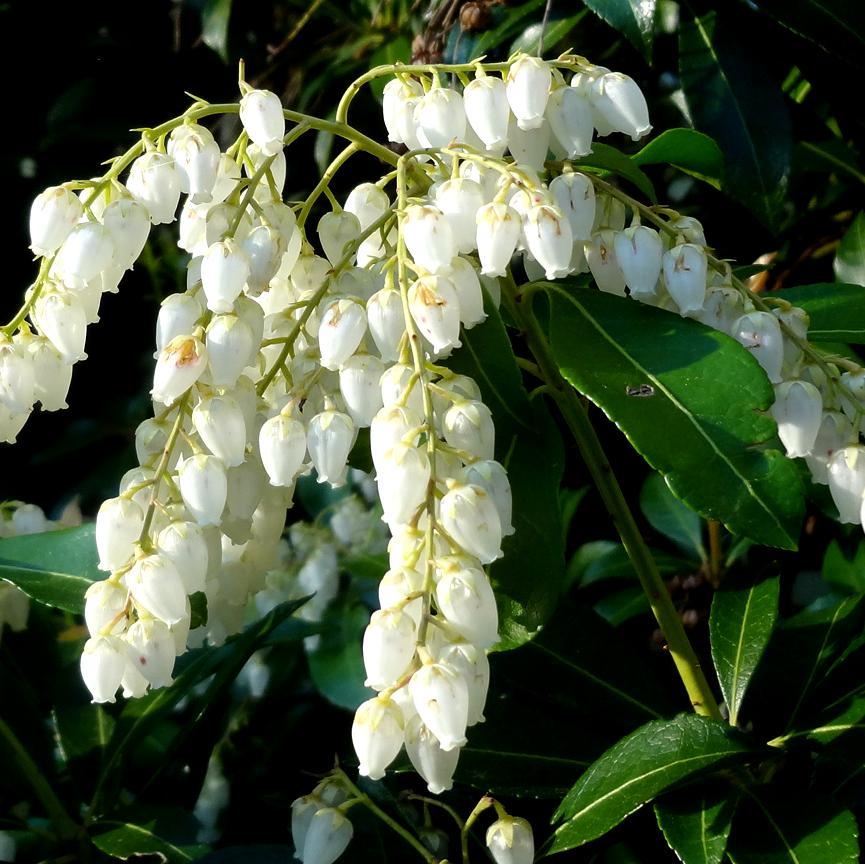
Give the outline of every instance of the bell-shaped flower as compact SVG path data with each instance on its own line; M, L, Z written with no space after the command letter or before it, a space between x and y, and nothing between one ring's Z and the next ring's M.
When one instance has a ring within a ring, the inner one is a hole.
M95 537L100 569L107 571L117 570L129 561L134 553L133 544L138 540L143 526L144 514L140 506L129 497L124 496L104 500L96 516Z
M815 483L828 484L828 465L835 453L854 441L852 425L848 419L842 413L835 411L825 411L822 416L819 431L809 453L804 457Z
M505 83L498 77L486 75L473 79L465 88L463 95L466 116L470 125L487 149L499 148L507 143L508 123L510 111Z
M4 337L0 337L0 403L12 413L30 412L36 399L36 370L32 355L25 345L12 343Z
M349 252L350 246L359 236L361 232L359 219L353 213L343 210L338 213L334 212L325 213L317 225L317 231L322 248L329 262L336 267Z
M421 423L419 414L411 409L401 406L389 405L382 408L373 419L370 428L370 449L374 464L378 470L383 463L389 450L401 442L408 443L407 438L413 432L412 441L416 442L419 434Z
M596 198L593 185L586 175L575 172L569 172L556 177L549 183L549 190L556 204L569 220L574 241L588 240L591 236L596 210Z
M391 686L406 672L415 654L416 626L411 616L399 609L374 611L364 634L362 648L366 675L365 686L379 691Z
M181 621L187 615L187 597L180 574L172 561L159 552L138 559L125 577L134 602L168 625L172 625Z
M468 714L468 688L465 680L450 664L438 663L426 663L415 673L408 684L411 697L420 719L437 739L442 750L448 752L463 746L466 742L465 734Z
M203 343L195 337L181 335L172 339L159 354L154 374L154 384L151 392L154 400L169 407L201 377L208 365L208 353Z
M283 139L285 135L285 121L281 101L277 95L267 90L250 90L241 99L239 113L241 122L251 141L255 144L268 156L278 154L283 148Z
M309 424L307 436L307 446L320 483L329 483L333 488L344 484L347 471L347 459L356 437L356 427L348 414L328 409L313 417Z
M197 524L204 526L220 524L227 497L227 478L225 466L221 459L212 455L199 454L186 459L180 464L178 472L178 483L184 504Z
M388 134L388 140L393 142L406 144L411 149L416 146L416 128L413 117L413 112L418 100L423 96L423 88L419 82L412 78L406 76L392 79L384 86L382 104L384 121Z
M865 447L858 444L845 447L835 452L828 464L828 482L830 493L839 512L839 518L842 523L860 524L863 495L865 491Z
M405 333L405 317L400 293L392 288L384 288L373 294L367 302L367 319L370 332L384 362L392 362L398 359L400 344Z
M503 537L515 533L512 524L512 495L507 473L501 464L492 460L479 460L468 465L464 470L464 479L467 484L479 486L485 490L491 497L499 514Z
M514 117L510 117L508 132L508 149L517 164L527 166L539 172L543 167L548 154L551 138L551 130L547 120L542 118L540 126L534 129L528 130L521 129Z
M108 635L115 635L125 629L126 623L126 617L124 613L127 607L129 593L126 587L114 581L109 579L93 582L85 593L85 605L84 610L85 622L91 636ZM107 631L104 635L103 630Z
M529 208L524 223L523 230L526 243L531 254L543 268L547 279L557 279L569 274L573 248L573 240L570 222L558 207L543 204Z
M66 400L72 378L72 367L54 345L46 337L36 337L28 342L27 347L33 362L34 378L34 396L41 404L42 410L47 411L61 410L68 407Z
M481 185L473 180L458 177L447 180L435 189L435 205L444 216L450 228L456 252L466 254L472 252L476 247L476 219L478 211L486 202Z
M178 127L171 134L167 148L169 155L174 158L176 167L180 176L181 190L189 195L192 203L207 203L211 201L213 189L216 183L220 165L220 150L211 132L200 124L189 123Z
M485 720L483 713L488 693L490 681L490 666L486 651L466 641L448 643L439 653L438 659L456 669L466 681L469 695L469 704L467 726L472 726Z
M646 99L639 87L628 75L616 72L608 72L596 79L591 87L590 96L594 108L613 130L629 136L636 141L648 134L651 130Z
M442 499L440 505L442 523L445 530L464 551L480 560L483 565L491 563L502 555L501 549L502 529L497 509L490 495L481 487L454 483Z
M209 364L210 381L214 386L230 388L234 386L244 369L253 362L258 349L252 329L246 321L235 315L215 315L208 326L205 341Z
M39 297L34 306L35 323L41 332L57 350L65 361L70 364L86 358L84 350L87 331L86 312L80 300L71 292L52 291Z
M396 757L402 748L405 736L402 714L398 705L391 699L385 696L377 696L361 704L355 714L351 732L353 745L359 761L359 775L368 777L372 780L378 780L384 777L386 769Z
M250 265L249 260L240 243L230 238L211 244L203 257L201 268L201 279L209 310L219 313L226 313L232 311L235 299L240 295L250 274Z
M506 92L509 105L520 129L525 130L538 129L542 123L550 94L552 75L549 64L539 58L522 54L510 67L507 75Z
M373 419L382 406L382 398L379 383L385 368L384 363L377 357L367 354L356 354L343 363L339 371L339 385L341 394L352 419L359 428L369 427Z
M444 415L443 429L445 440L452 446L469 454L478 459L492 459L494 454L495 432L491 411L482 401L460 399L454 402Z
M132 198L123 197L109 204L103 213L103 224L112 241L114 252L114 265L124 270L131 268L142 252L148 238L151 224L149 214L144 205Z
M477 224L476 239L482 274L490 276L504 276L520 237L521 229L521 221L519 213L505 203L490 203L479 209L477 215Z
M676 246L664 253L662 261L665 285L669 294L677 306L682 316L692 315L702 309L706 294L707 258L705 250L695 244L685 243Z
M126 654L124 645L118 637L97 637L89 638L83 647L80 663L81 674L85 684L90 691L94 703L115 702L116 693L120 686L126 663Z
M783 338L778 321L771 313L756 311L743 315L734 323L731 335L751 353L766 373L771 383L780 383L783 360Z
M390 525L404 524L410 521L424 501L427 494L431 470L429 460L424 450L398 442L390 450L386 451L377 469L378 494L383 508L383 520Z
M702 309L694 316L703 324L725 333L731 333L736 322L747 311L743 295L738 291L730 287L721 286L708 288Z
M658 232L646 226L635 225L614 236L614 248L616 259L632 297L640 300L656 295L662 266L663 244Z
M47 188L35 198L31 207L29 225L30 231L31 249L37 257L50 255L58 249L72 230L83 217L84 213L81 201L72 191L61 186Z
M432 344L435 353L442 353L459 346L460 308L455 286L449 278L441 275L429 275L421 277L412 284L408 292L408 304L412 317L423 336Z
M379 583L378 594L381 609L390 609L398 606L411 617L415 624L419 623L422 607L422 600L419 595L423 587L424 577L420 571L414 568L399 567L388 569ZM417 598L408 602L407 597L417 593Z
M459 757L459 748L454 748L447 751L442 749L437 738L423 722L417 714L406 723L405 738L406 752L415 770L427 784L428 790L436 795L453 788L453 775L456 769Z
M625 296L625 278L617 258L615 250L615 232L611 230L603 230L593 235L590 241L585 244L585 257L591 273L600 290L621 296Z
M255 227L243 240L242 250L246 257L249 265L249 274L246 280L250 295L257 296L266 289L278 270L287 247L287 241L276 227L263 224Z
M535 847L531 826L525 819L508 816L500 818L489 827L486 836L486 844L495 864L533 864Z
M324 806L314 814L307 829L301 858L302 864L333 864L347 848L353 835L353 825L339 810Z
M203 310L199 302L188 293L176 293L167 295L162 302L157 316L156 333L156 342L157 352L161 352L174 338L193 332L198 321L203 315Z
M161 554L173 563L181 577L185 592L189 595L204 590L209 564L209 553L205 530L195 522L173 521L161 530L157 539L157 546Z
M95 222L80 222L67 236L57 253L52 270L73 286L80 286L92 280L112 264L114 255L114 245L109 232L103 225Z
M342 364L352 356L358 348L366 331L367 321L363 304L351 298L340 298L332 302L325 310L321 318L318 335L322 366L331 370L338 370Z
M181 180L172 157L152 150L139 157L131 166L126 185L131 195L148 210L152 224L170 223L174 220L181 193Z
M418 100L414 108L413 118L416 125L418 140L422 148L443 148L454 142L464 141L466 126L466 116L462 96L455 90L439 86L434 86Z
M147 681L153 687L169 686L172 682L172 673L176 655L174 639L171 631L167 625L160 620L140 619L128 629L123 638L127 646L129 660L135 668Z
M261 460L272 486L291 487L301 469L306 452L306 432L302 423L286 413L282 413L264 422L259 433L259 449Z
M353 189L349 194L344 205L344 210L355 215L359 220L362 231L366 231L370 226L389 211L391 206L387 193L372 183L363 183Z
M194 407L192 414L193 426L204 444L212 454L219 457L227 467L234 467L244 462L247 433L243 412L237 402L228 395L216 395L202 400Z
M227 153L221 153L220 155L216 181L211 193L211 203L217 204L225 201L236 188L241 176L240 167L235 159Z
M460 556L440 559L437 566L440 574L435 591L436 607L449 623L467 640L483 651L498 641L498 614L493 590L485 573L480 568L473 566Z
M406 208L405 216L401 223L401 230L408 250L416 264L434 274L449 266L457 251L457 245L449 218L436 207L429 205L412 205Z
M785 447L788 456L792 458L808 455L814 445L821 425L823 409L821 394L814 385L805 381L794 380L781 383L775 386L775 400L771 408L772 413L778 425L778 435Z
M483 289L475 268L467 259L460 257L455 257L448 268L442 274L451 280L456 291L460 313L460 321L464 328L468 330L485 320Z
M574 87L558 87L551 92L546 110L546 115L552 136L560 145L569 159L588 155L592 150L592 139L594 131L592 108L586 96Z

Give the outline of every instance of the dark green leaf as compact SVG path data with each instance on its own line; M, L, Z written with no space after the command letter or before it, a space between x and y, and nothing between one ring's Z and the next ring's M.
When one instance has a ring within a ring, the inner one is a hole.
M619 626L629 620L650 610L647 597L641 587L632 587L615 592L603 598L594 604L595 609L611 626Z
M865 593L865 542L858 542L852 559L846 555L834 539L829 545L824 556L822 567L822 577L825 582L845 592L856 593Z
M74 528L0 539L0 577L15 584L36 601L77 614L83 613L84 593L92 582L104 578L106 574L98 569L93 523Z
M865 212L860 212L842 239L834 260L834 270L837 280L844 283L850 283L861 286L865 286Z
M863 248L862 269L863 284L822 283L785 289L780 296L805 310L810 316L809 338L816 342L839 341L860 344L865 343L865 287L865 248ZM836 259L836 270L840 259Z
M723 522L734 533L780 548L795 548L803 512L803 486L795 464L778 450L761 447L775 438L776 426L767 410L774 399L772 387L753 357L733 339L696 322L622 298L587 289L565 290L551 286L551 344L564 378L604 410L651 465L662 473L674 494L706 518ZM652 397L634 398L628 395L633 387L651 386Z
M841 744L846 758L853 758L854 750L861 759L865 742L865 697L855 697L850 699L842 710L837 710L830 716L823 715L819 725L787 734L771 741L770 746L788 746L792 742L805 742L823 747L833 744Z
M559 852L574 848L603 835L631 813L675 784L737 761L744 761L755 754L744 738L726 725L692 714L682 714L670 720L658 720L647 724L621 741L599 758L586 772L564 798L555 815L555 820L563 822L555 831L549 852Z
M702 523L698 515L673 495L663 478L657 474L650 474L643 486L640 497L640 506L643 513L653 528L671 540L686 552L701 560L706 560L706 554L702 539Z
M80 758L96 750L105 750L114 731L115 721L98 703L70 708L55 709L57 742L66 761Z
M568 568L569 579L584 587L603 581L618 580L627 580L636 581L637 575L624 547L619 543L601 540L588 542L578 549ZM687 571L692 568L692 563L682 558L653 549L649 549L660 573L666 576Z
M202 41L225 61L228 61L228 46L229 24L232 6L232 0L207 0L201 14L202 20Z
M790 117L782 92L752 52L748 52L738 31L713 11L682 26L679 35L679 70L688 108L695 127L715 139L726 158L724 188L730 195L744 203L768 228L777 229L784 217L782 207L787 191L792 153Z
M565 39L583 18L585 14L585 10L581 10L575 14L558 19L549 21L544 31L542 23L533 24L526 28L523 32L511 45L510 54L522 52L534 55L538 55L539 41L543 31L543 39L544 53L550 55L555 46Z
M824 173L829 171L846 173L858 181L865 183L865 176L859 168L856 153L841 139L832 139L824 142L809 142L803 141L797 142L794 154L794 168L799 171L818 171Z
M483 33L473 45L470 59L478 59L491 50L496 48L519 31L526 18L544 6L545 0L529 0L527 2L515 7L502 9L500 20L492 27Z
M656 0L585 0L585 5L606 22L628 39L647 60L651 62L652 56Z
M655 813L658 824L669 846L684 864L719 864L723 861L735 806L735 800L728 789L721 785L700 784L694 788L689 788L663 796L655 805Z
M134 857L149 855L158 856L157 860L167 861L171 864L184 864L200 858L208 851L208 847L198 844L178 845L156 834L153 824L141 825L111 821L100 821L93 828L107 828L108 830L92 836L92 842L99 849L110 856L124 861Z
M335 705L353 711L364 701L374 695L364 685L365 675L361 648L363 632L369 621L370 611L354 596L349 593L332 605L324 617L319 646L308 654L308 661L311 678L321 694Z
M848 864L855 864L860 860L857 825L853 814L823 797L810 796L803 790L772 790L765 788L747 793L739 803L727 855L734 864Z
M630 182L646 197L654 203L657 199L653 184L649 178L635 162L632 157L626 155L616 148L595 140L592 144L592 152L588 155L572 162L573 164L587 170L597 169L602 174L612 173Z
M554 611L564 583L564 543L562 538L559 493L564 457L560 434L542 402L529 402L504 324L489 296L485 298L486 321L463 334L463 345L450 361L451 368L476 380L493 415L496 427L496 458L507 468L513 496L513 516L514 534L503 540L504 557L492 564L491 572L499 603L501 649L516 647L532 637Z
M631 158L639 166L655 164L668 164L678 168L684 172L708 183L716 188L720 188L724 170L724 157L716 142L711 137L693 129L683 128L677 128L664 131L653 139Z
M746 579L732 580L728 578L713 598L710 616L710 626L712 657L729 713L731 725L736 725L739 713L747 688L768 643L778 614L779 579L776 575L756 581L749 573Z

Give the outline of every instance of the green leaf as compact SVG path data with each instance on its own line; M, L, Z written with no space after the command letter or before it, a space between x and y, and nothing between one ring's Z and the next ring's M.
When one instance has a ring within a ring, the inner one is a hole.
M637 575L632 563L621 543L611 541L601 540L587 543L580 547L574 555L568 569L570 579L581 587L586 587L603 581L620 580L637 581ZM680 557L649 548L660 574L665 576L688 571L692 566L692 562Z
M619 626L629 620L650 610L647 597L641 587L631 587L613 593L596 602L593 607L608 623L615 627Z
M824 581L846 593L853 593L858 594L865 593L865 542L858 541L853 557L848 557L841 548L837 541L833 540L828 546L823 559L821 575Z
M232 6L232 0L207 0L201 14L202 24L201 38L204 43L221 57L223 61L228 61L228 46L229 24Z
M630 41L650 63L652 58L656 0L584 0L586 6Z
M729 713L731 725L736 725L740 708L750 681L769 642L778 612L779 582L778 575L754 581L750 576L736 581L728 579L714 596L709 617L712 657Z
M631 813L677 783L755 755L746 740L728 726L694 714L683 714L671 719L650 722L622 740L598 759L566 795L553 818L563 823L555 830L549 852L559 852L574 848L603 835Z
M865 287L865 253L862 259L862 284L821 283L785 289L779 296L806 311L810 318L809 339L822 342L835 341L865 345ZM836 257L836 269L840 260Z
M865 697L853 697L841 711L836 710L828 716L823 715L818 725L787 734L769 742L771 746L786 746L791 742L805 742L822 747L834 744L842 744L844 757L850 759L854 757L854 741L856 755L861 758L865 741Z
M669 846L684 864L719 864L723 861L735 806L735 801L723 786L700 785L666 795L655 804L655 813L658 824Z
M199 844L179 845L157 834L156 819L140 825L109 820L104 820L95 824L94 829L105 828L109 829L91 837L93 843L98 849L114 858L125 860L144 855L158 856L157 860L167 861L171 864L185 864L200 858L208 851L208 847Z
M803 790L772 790L765 787L755 791L748 791L739 803L728 850L732 864L836 864L855 864L860 860L857 825L853 814L824 797L809 795Z
M642 512L653 528L674 542L687 553L703 561L707 558L702 539L702 522L697 514L675 497L659 474L650 474L643 486L640 496L640 505Z
M542 9L547 0L530 0L516 7L501 9L501 18L494 26L484 32L478 40L473 45L470 59L477 59L501 45L519 31L523 21L537 10ZM499 10L494 9L494 14Z
M769 228L775 230L781 224L790 171L792 149L790 116L782 92L752 52L748 52L737 29L714 11L681 26L679 34L679 71L688 108L695 127L715 139L726 158L724 188L733 198L742 202Z
M834 262L834 270L837 280L844 283L850 283L861 286L865 286L865 212L860 212L842 239L836 254Z
M490 298L485 296L486 321L463 334L462 346L448 363L454 371L471 376L479 385L485 402L493 413L496 429L496 458L507 468L512 491L514 533L503 541L504 556L493 564L490 571L499 602L500 636L499 650L516 647L531 638L552 614L563 589L565 569L559 491L563 469L564 456L560 433L542 401L530 402L503 322ZM526 573L535 574L527 580Z
M308 661L311 678L321 694L335 705L353 711L364 701L374 695L363 684L365 678L361 644L364 630L369 621L370 611L354 596L347 594L341 598L328 609L323 621L319 645L315 650L308 653Z
M541 34L543 33L543 44L546 54L550 55L555 46L567 37L585 15L585 10L581 10L575 14L558 19L549 21L545 30L542 23L533 24L526 28L520 36L512 43L509 54L521 52L537 56Z
M106 577L98 568L93 523L73 528L0 539L0 577L15 584L36 601L77 614L83 614L85 592L92 582Z
M80 758L98 750L104 751L113 733L115 722L114 718L104 710L101 705L93 704L69 708L57 707L54 712L58 744L65 760L68 761Z
M604 174L612 173L630 182L646 197L654 203L658 200L652 182L637 164L632 157L626 155L616 148L595 140L592 144L592 152L588 155L572 161L574 165L586 170L598 169L598 173Z
M648 143L632 157L633 162L640 166L655 164L669 164L698 179L702 180L716 188L720 188L724 172L724 156L717 144L711 137L693 129L685 128L673 128L665 131Z
M836 138L821 142L811 142L801 141L797 142L794 152L794 168L798 171L817 171L825 174L827 170L845 173L860 182L865 183L865 176L859 168L856 153L842 140Z
M563 375L577 390L590 398L615 422L650 465L662 473L673 493L705 518L723 522L731 532L767 545L795 549L803 512L803 487L797 467L779 451L761 446L775 439L776 425L767 411L774 398L772 387L754 358L734 340L697 322L622 298L589 289L572 289L570 293L551 285L551 346ZM635 388L649 385L653 395L639 398L629 395Z
M411 64L411 44L407 35L399 35L394 38L388 38L383 43L370 57L369 64L371 68L380 65L390 65L402 62L406 64ZM370 86L377 100L382 101L384 87L389 79L383 76L372 80Z

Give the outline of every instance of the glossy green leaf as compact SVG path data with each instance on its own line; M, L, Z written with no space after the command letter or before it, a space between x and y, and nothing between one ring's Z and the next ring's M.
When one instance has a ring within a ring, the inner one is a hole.
M853 814L824 797L809 795L806 790L788 790L783 796L781 790L762 788L747 793L739 802L728 851L732 864L836 864L856 864L860 859L857 824Z
M729 713L731 725L736 725L740 708L750 681L767 646L777 617L780 579L776 576L756 580L749 573L746 578L735 580L728 578L714 596L710 616L710 628L712 657Z
M779 451L765 446L775 438L776 426L767 410L774 399L772 387L753 357L730 337L690 320L622 298L587 289L571 289L568 294L560 285L550 287L552 308L550 333L553 352L565 379L604 410L651 465L662 473L675 495L703 516L723 522L730 531L762 543L788 549L795 548L803 512L803 486L795 464ZM632 396L635 387L650 387L651 396Z
M865 248L863 248L862 267L863 284L821 283L785 289L780 295L786 300L804 309L810 317L808 336L812 341L827 342L835 341L861 344L865 343L865 272Z
M731 789L721 784L700 784L664 796L655 805L655 813L658 824L669 846L684 864L719 864L723 861L732 822L735 800Z
M848 557L834 539L828 546L824 555L821 574L824 581L846 593L865 593L865 542L858 542L853 555Z
M640 507L644 515L654 529L674 542L687 553L701 560L707 560L702 538L702 523L699 516L684 504L672 493L662 477L657 474L651 474L644 483L640 496Z
M87 755L96 750L104 751L113 733L115 722L114 718L99 704L88 705L57 709L54 714L56 737L57 743L65 761L73 760Z
M652 58L656 0L585 0L585 5L606 22L628 39L650 62Z
M787 191L792 153L790 117L782 92L766 70L761 67L759 57L747 51L734 24L713 11L682 25L679 32L679 70L687 105L695 127L713 138L718 144L726 159L724 188L733 197L743 203L769 228L777 229L784 217L783 205Z
M201 37L203 42L220 56L224 61L228 61L228 48L229 24L232 7L232 0L207 0L201 14L202 24L202 30Z
M656 164L669 164L696 178L703 180L716 188L720 188L724 172L724 157L716 142L710 137L694 129L682 128L668 129L654 138L632 157L634 163L640 166Z
M563 588L565 571L559 491L564 459L561 436L542 401L529 402L503 321L489 297L485 297L485 309L488 316L485 322L462 334L462 345L449 362L451 369L476 379L486 403L492 411L496 428L496 457L507 469L512 490L514 534L503 540L504 556L493 564L490 571L499 605L501 643L498 650L517 647L533 636L553 612ZM525 578L530 571L534 578Z
M554 56L553 49L570 34L585 15L585 10L581 10L575 14L554 20L548 21L545 31L542 23L533 24L526 28L520 36L512 43L509 54L520 52L537 55L541 36L543 32L544 53L548 56Z
M515 7L501 9L493 26L484 32L472 45L471 57L466 59L477 59L496 48L519 31L529 17L544 6L546 0L529 0ZM500 10L494 9L494 13Z
M588 155L572 161L574 165L582 169L591 171L595 169L602 174L612 173L632 183L641 193L653 203L658 200L651 180L633 159L612 146L595 140L592 144L592 152Z
M629 587L608 595L595 603L594 608L609 624L616 627L637 616L649 612L650 608L644 591L639 587Z
M15 584L36 601L77 614L83 613L84 593L92 582L103 578L107 575L98 569L93 523L73 528L0 539L0 577Z
M568 567L569 580L585 587L604 581L621 580L637 581L637 575L632 563L621 543L611 541L601 540L588 542L577 550ZM692 568L692 561L654 549L649 549L661 575L667 576L687 571Z
M206 846L199 844L178 844L160 835L155 820L140 824L135 824L110 820L103 820L94 825L94 831L104 828L108 830L93 834L91 838L94 846L111 857L125 861L140 856L151 855L170 864L185 864L201 858L208 850Z
M833 711L825 712L817 725L812 727L795 731L768 742L774 746L787 746L804 743L823 747L840 744L847 759L854 758L854 744L856 754L861 758L865 741L865 697L857 696L844 701L843 707L839 706Z
M755 755L747 741L728 726L694 714L682 714L670 720L658 720L647 724L618 743L595 762L566 795L555 814L555 820L562 823L556 828L549 851L558 852L574 848L603 835L631 813L674 785L736 762L742 762Z
M860 286L865 286L865 212L860 212L856 217L842 239L837 251L834 263L834 270L837 280L844 283L850 283Z

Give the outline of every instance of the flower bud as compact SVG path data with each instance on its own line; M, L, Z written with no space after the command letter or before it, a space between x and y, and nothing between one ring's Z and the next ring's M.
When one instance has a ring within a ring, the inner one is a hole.
M142 204L131 198L123 197L107 205L103 217L103 224L111 239L114 251L114 265L124 270L131 268L143 250L148 238L151 224L148 211Z
M156 401L167 406L171 405L199 379L208 366L208 353L201 341L193 336L180 335L172 339L160 353L158 357L154 374L154 383L151 393Z
M515 533L512 524L512 496L510 484L504 467L498 462L491 460L482 460L469 464L464 470L464 479L467 484L478 486L485 490L492 499L499 514L503 537Z
M859 524L861 520L861 511L863 496L865 492L865 447L857 444L845 447L834 454L828 464L828 483L830 492L839 512L839 518L842 523Z
M494 76L484 75L473 80L466 87L463 94L465 110L470 125L487 149L494 149L505 145L507 141L508 123L510 112L505 84L502 80Z
M438 663L428 663L415 672L408 685L412 699L420 719L437 739L442 750L448 752L463 746L466 742L465 732L467 723L468 703L468 690L464 678L448 664Z
M521 229L521 220L518 212L508 205L501 203L490 203L479 209L477 215L477 229L476 236L478 253L483 274L490 276L503 276L519 241Z
M408 292L408 302L411 315L421 333L432 345L434 353L439 354L459 346L460 310L456 290L452 281L442 275L428 275L420 278L413 283Z
M388 140L397 143L403 143L413 147L416 140L416 134L413 113L418 100L423 96L423 88L420 83L408 77L391 79L385 86L383 93L383 117L388 134Z
M116 691L121 685L126 659L122 644L117 637L94 637L87 640L83 649L80 662L81 673L85 684L92 695L93 703L115 702Z
M387 193L372 183L363 183L353 189L345 201L344 210L355 215L359 220L362 231L366 231L370 226L389 211L390 203Z
M259 147L268 156L278 154L283 148L283 139L285 135L285 120L281 103L278 95L266 90L250 90L241 99L239 112L241 122L251 141Z
M321 364L327 369L336 371L358 348L366 331L366 314L362 304L350 298L341 298L334 301L327 307L322 316L318 332L319 346L321 353Z
M135 603L169 626L181 621L187 615L187 599L180 574L174 564L164 555L156 553L144 557L136 561L126 577L128 586Z
M85 594L85 605L84 612L86 625L91 636L99 636L106 627L110 631L105 635L115 635L123 630L126 624L126 619L123 613L127 604L129 591L123 586L110 580L104 580L91 583Z
M127 189L133 197L147 209L153 224L170 223L174 220L181 192L181 181L172 156L152 151L141 156L132 164L127 180Z
M356 428L348 415L334 410L326 410L313 417L309 424L307 439L308 450L317 474L319 483L329 483L333 488L345 484L348 456L356 438Z
M532 864L534 860L534 843L532 830L530 824L524 819L508 816L500 818L489 827L486 837L486 843L492 857L497 864Z
M153 688L168 686L173 682L172 673L176 655L174 639L171 630L160 620L138 619L123 636L127 646L129 660Z
M259 435L259 449L262 462L270 480L270 484L274 486L291 487L300 471L306 452L306 432L301 422L283 413L267 420L262 426Z
M439 661L451 666L460 673L466 682L468 688L469 702L467 726L472 726L486 720L483 713L490 684L490 666L486 651L482 650L469 642L461 641L446 645L438 654Z
M72 367L46 337L35 337L27 345L32 360L34 373L34 396L40 402L43 411L54 411L67 408L66 398L69 390L72 374Z
M404 737L403 718L399 708L389 697L377 696L361 704L356 711L351 731L354 748L359 760L359 775L368 777L372 780L378 780L384 777L386 769L396 757L402 748Z
M371 296L367 302L367 316L369 329L383 360L389 362L397 360L399 353L399 345L405 333L405 321L400 292L390 288L384 288Z
M326 213L320 220L317 227L318 236L325 255L331 264L335 266L340 263L349 252L348 246L358 239L361 232L360 223L357 217L352 213L344 210L338 213L334 212Z
M396 609L375 611L364 633L362 649L366 674L365 686L379 691L391 686L405 673L415 654L416 624L406 612Z
M95 529L95 537L99 559L99 568L106 571L117 570L129 561L133 554L133 545L138 539L144 522L144 514L140 506L130 498L118 497L109 499L103 502L97 514Z
M771 313L755 311L744 315L734 323L731 335L751 352L773 384L781 382L781 372L783 360L783 338L778 321Z
M174 564L181 578L185 593L189 595L205 589L205 582L208 570L209 560L208 546L204 530L195 522L174 521L161 530L157 539L157 546L161 554Z
M157 318L156 333L156 340L157 352L161 352L165 346L175 338L193 332L197 323L203 314L203 309L197 300L188 293L169 294L162 302Z
M662 265L663 244L657 231L645 226L637 225L615 235L614 248L616 259L632 296L636 299L655 296Z
M256 296L266 289L278 270L286 247L286 242L276 228L263 224L254 228L244 240L242 244L242 250L246 257L249 264L249 274L246 280L250 295Z
M478 210L484 205L485 201L482 187L476 181L459 177L447 180L437 187L435 194L435 204L444 216L451 229L455 251L465 254L472 252L476 246L476 219Z
M390 525L402 524L410 521L426 498L430 476L430 464L427 455L423 450L397 442L380 461L377 479L379 496L383 509L383 520Z
M795 380L781 383L775 387L775 401L771 408L772 413L778 425L778 434L785 447L788 456L792 458L803 456L809 453L814 444L821 425L822 417L822 398L816 387L808 382Z
M180 178L181 190L189 195L192 203L209 203L212 199L212 192L217 180L221 156L219 148L210 131L199 124L191 123L176 128L169 137L168 154L173 157Z
M645 97L636 83L627 75L616 72L608 72L595 80L590 91L590 96L594 108L613 130L629 136L636 141L648 134L651 130Z
M593 235L590 241L585 244L585 257L591 273L600 290L621 296L625 296L625 278L616 256L615 247L615 232L611 230L603 230Z
M30 211L30 228L31 250L38 256L49 256L58 249L75 226L83 218L84 212L80 199L71 191L61 186L47 188L35 198Z
M408 250L416 264L434 274L449 266L457 251L457 247L449 219L436 207L428 205L411 205L406 209L405 216L401 223L401 228Z
M569 274L573 248L573 241L570 223L559 208L548 205L539 205L529 209L524 224L524 234L529 251L543 268L547 279L557 279Z
M295 849L294 858L301 860L305 839L314 814L322 807L323 801L317 795L313 794L300 797L294 800L291 805L291 829L292 839Z
M357 354L343 363L339 372L339 381L340 391L352 420L360 428L368 427L382 406L382 398L379 383L385 368L383 362L377 357L366 354Z
M202 285L206 296L208 308L217 313L226 313L232 311L234 300L240 295L250 274L249 259L238 242L230 238L211 244L203 258L201 268Z
M481 401L458 400L448 409L444 417L443 428L445 440L452 446L479 459L492 459L494 454L495 431L491 413L488 407Z
M227 479L225 466L217 456L199 454L184 460L178 468L178 482L184 504L196 523L202 526L219 525L227 498Z
M212 385L220 387L233 387L245 368L254 361L258 348L252 328L241 318L235 315L215 315L208 327L206 334L206 343L209 369Z
M596 210L596 199L593 185L586 175L574 172L570 172L558 176L549 183L549 190L557 205L569 220L574 240L588 240L591 236Z
M502 533L501 524L495 505L490 497L481 487L466 485L454 484L442 499L440 504L442 524L446 531L460 546L464 551L480 560L482 564L489 564L503 554L500 548Z
M451 789L453 785L453 775L456 769L460 752L457 747L447 751L442 749L437 738L416 714L406 725L405 738L406 752L415 770L427 784L429 791L435 795Z
M389 569L384 575L379 585L378 594L381 609L389 609L399 606L418 625L422 608L422 601L420 597L407 603L405 601L409 595L420 592L423 588L424 578L423 574L414 568L399 567Z
M562 148L569 159L585 156L592 152L592 139L594 131L591 105L583 93L572 87L560 87L551 91L546 111L546 115L552 135Z
M520 129L525 130L534 130L541 126L549 97L552 77L549 65L542 59L522 54L510 67L507 74L506 91L508 102Z
M684 316L701 311L705 299L707 271L707 257L704 249L693 244L686 243L674 247L665 253L662 260L665 284L668 292L678 307L680 314Z
M314 814L306 832L301 860L303 864L333 864L345 850L349 844L353 835L353 828L351 822L338 810L328 807L323 807Z
M215 396L201 400L192 411L193 426L204 444L212 454L219 457L227 467L233 467L244 463L247 434L243 413L235 400L228 396Z
M417 138L422 148L443 148L454 142L464 141L466 128L466 116L462 97L457 91L439 86L434 86L419 99L414 108L413 117L417 127Z
M484 651L498 641L498 616L495 597L486 574L479 568L466 564L464 559L457 556L441 560L438 565L440 576L436 586L436 607L453 627L466 639Z

